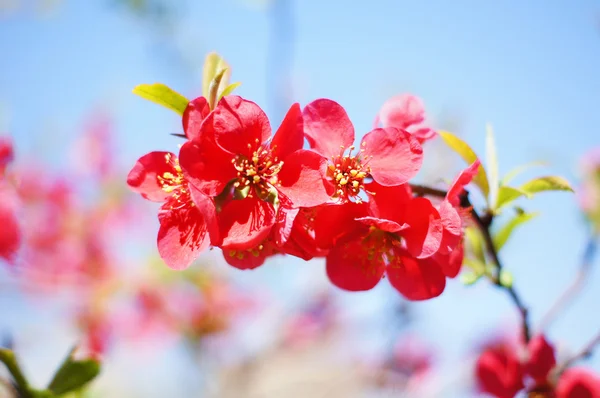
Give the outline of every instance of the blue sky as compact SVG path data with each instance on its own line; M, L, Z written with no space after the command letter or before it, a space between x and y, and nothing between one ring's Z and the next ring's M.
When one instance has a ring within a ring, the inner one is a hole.
M61 157L92 108L103 107L115 112L119 139L118 159L126 168L145 152L157 149L175 149L179 142L167 135L180 129L178 116L133 96L130 89L139 83L163 82L190 97L200 94L201 63L205 54L213 49L222 54L233 66L233 80L244 83L237 92L263 106L276 126L287 101L272 99L273 81L282 66L291 65L292 98L303 105L318 97L330 97L345 106L359 134L367 132L380 105L391 95L409 91L423 99L434 123L449 114L460 120L459 132L482 155L486 122L494 124L501 172L535 159L550 162L548 170L532 170L527 176L532 177L539 172L559 174L576 181L577 161L588 148L600 145L600 77L600 2L589 0L569 2L557 0L449 1L291 1L291 19L280 20L257 2L225 0L188 2L172 34L108 6L108 1L83 2L65 1L52 17L39 17L30 12L19 12L0 18L0 52L3 58L0 79L0 128L14 136L20 156L40 158L64 168ZM542 211L542 215L518 232L501 253L505 265L515 276L515 285L532 311L532 320L539 320L552 301L572 277L585 242L585 232L572 194L545 194L522 204L528 209ZM417 327L431 339L457 356L490 325L499 327L517 318L505 294L484 283L466 289L458 280L450 282L444 297L418 305L424 316ZM600 270L594 269L580 298L550 330L551 337L575 350L600 329L600 317L592 314L600 299ZM351 306L392 294L384 286L373 292L343 296ZM282 271L269 269L269 264L246 278L257 284L274 278ZM451 154L425 150L434 159ZM600 371L600 356L588 362ZM270 48L280 55L271 62ZM291 264L289 273L298 273L298 266ZM457 171L461 163L456 162L451 171Z

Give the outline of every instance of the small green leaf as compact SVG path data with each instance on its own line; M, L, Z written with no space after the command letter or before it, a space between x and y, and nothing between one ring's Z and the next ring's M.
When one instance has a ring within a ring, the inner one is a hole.
M230 95L235 89L241 85L241 82L237 82L229 85L222 91L217 100L217 103L222 98L225 96Z
M507 288L511 288L513 283L513 274L508 271L504 269L502 269L499 274L499 281L500 285Z
M214 109L218 101L218 96L219 88L221 84L223 78L228 69L221 69L214 77L209 86L209 95L207 98L209 104L210 110Z
M500 251L512 234L515 229L520 226L536 217L539 213L517 213L514 217L500 228L493 236L493 240L494 246L498 252Z
M522 190L507 186L500 186L498 193L498 197L494 211L495 210L499 210L504 206L509 204L515 200L523 196L531 196L526 192L522 191Z
M79 389L92 380L100 373L100 363L93 359L75 360L73 357L74 350L73 349L54 376L47 389L55 394L59 395Z
M204 65L203 69L202 92L203 96L208 99L210 94L210 85L213 80L221 70L226 69L228 71L224 74L220 84L221 87L227 87L229 84L230 72L230 68L226 61L219 55L215 52L211 52L206 56Z
M465 236L469 253L473 254L476 259L485 264L484 249L484 243L483 238L481 234L477 228L473 227L467 227L465 230Z
M26 398L34 396L33 391L30 387L28 382L24 375L12 350L3 348L0 348L0 361L3 362L10 373L20 392Z
M525 171L533 167L539 167L547 165L543 162L532 162L519 166L518 166L513 169L507 173L501 181L500 185L507 185L516 177L521 174Z
M461 156L461 157L467 164L471 164L478 159L477 155L475 153L466 142L465 142L451 133L444 131L438 131L440 136L451 149ZM479 187L482 192L487 201L489 197L489 185L485 169L482 164L479 168L478 173L474 179L475 184Z
M461 281L464 285L469 286L475 284L481 277L481 275L479 275L473 272L467 271L462 273L461 272L460 279Z
M529 194L533 194L545 191L567 191L574 192L567 180L561 177L555 176L546 176L542 177L536 178L522 185L519 189Z
M142 84L137 86L133 89L133 93L143 98L168 108L176 112L182 116L189 102L187 98L176 92L164 84L158 83L153 84Z
M492 127L489 123L486 127L486 164L488 172L489 188L490 208L495 209L498 198L499 180L498 163L493 131Z
M467 267L471 269L476 275L480 276L484 274L485 274L486 266L485 262L477 259L470 258L466 258L463 260L463 264Z

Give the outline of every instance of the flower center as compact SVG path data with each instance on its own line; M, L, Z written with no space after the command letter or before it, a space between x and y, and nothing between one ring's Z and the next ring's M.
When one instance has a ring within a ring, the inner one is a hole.
M400 245L401 240L398 235L381 230L374 226L369 227L369 232L362 242L363 247L367 254L367 258L370 262L378 258L384 258L389 264L393 257L393 247Z
M189 206L195 206L191 199L186 180L183 174L177 158L168 153L165 156L166 162L172 170L171 172L165 172L161 175L157 175L157 179L164 192L171 194L168 200L170 209L172 210L179 209Z
M267 195L271 186L277 185L278 181L277 175L283 166L283 161L279 161L278 157L274 157L269 149L259 145L259 148L252 153L252 157L248 159L245 155L237 155L232 161L237 172L237 179L234 183L234 188L254 187L260 198ZM252 197L252 191L247 196ZM250 143L247 147L251 148Z
M362 200L357 196L364 187L364 179L370 172L370 167L359 157L360 153L356 156L352 156L352 152L356 147L350 146L348 155L343 155L344 147L341 147L341 153L331 159L332 163L328 167L328 176L333 180L336 185L336 192L334 197L346 201L353 197L359 204Z

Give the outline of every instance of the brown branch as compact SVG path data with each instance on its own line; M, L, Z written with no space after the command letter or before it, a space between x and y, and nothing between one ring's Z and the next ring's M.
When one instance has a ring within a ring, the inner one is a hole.
M493 214L489 212L481 215L475 210L469 199L467 190L460 197L460 206L466 209L470 209L471 216L479 230L481 231L488 254L496 267L498 274L493 280L494 284L507 292L520 313L521 319L523 337L526 343L531 339L531 332L529 322L528 310L513 286L506 286L500 283L499 275L503 268L496 249L490 232L490 228L493 221ZM428 195L443 198L446 196L446 191L433 188L421 185L411 184L411 187L414 193L420 196Z
M597 249L597 236L592 233L588 239L585 250L583 254L580 266L575 278L572 282L562 294L554 303L540 322L540 330L546 329L556 318L556 317L576 295L580 292L584 285L592 265Z

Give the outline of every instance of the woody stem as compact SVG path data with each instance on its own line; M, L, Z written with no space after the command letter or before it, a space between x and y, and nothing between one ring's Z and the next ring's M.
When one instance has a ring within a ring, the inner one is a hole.
M492 239L490 228L492 224L494 216L489 212L479 214L474 208L470 201L467 190L460 197L460 206L466 209L470 209L470 214L475 224L482 234L487 252L495 267L498 273L493 282L496 286L506 291L519 312L521 319L521 328L525 342L529 341L531 337L531 332L529 322L528 310L521 299L519 295L512 285L507 286L502 284L499 277L503 267ZM416 195L423 196L427 195L445 199L447 192L445 191L421 185L409 184Z

